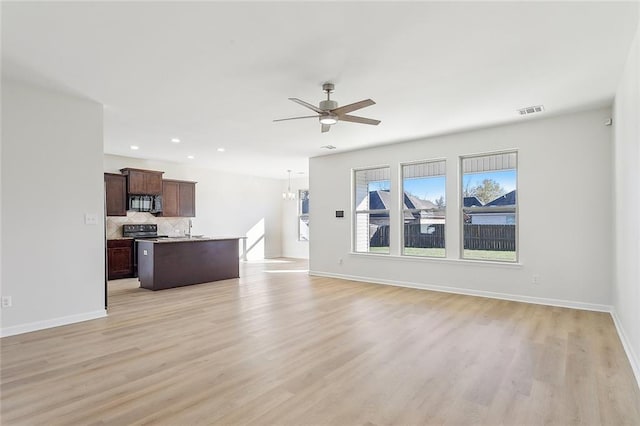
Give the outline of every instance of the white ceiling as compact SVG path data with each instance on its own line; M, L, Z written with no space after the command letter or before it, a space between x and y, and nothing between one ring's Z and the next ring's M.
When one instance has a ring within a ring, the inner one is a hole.
M9 77L66 90L105 104L104 149L106 153L185 163L248 174L284 178L287 170L307 171L307 158L328 153L319 147L330 144L342 151L524 119L515 114L518 107L542 104L550 114L610 103L638 22L638 3L585 2L451 3L332 2L184 3L152 2L130 3L2 3L2 72ZM327 80L337 84L333 98L343 105L371 97L377 104L353 114L383 120L379 126L339 123L323 135L316 119L272 123L273 119L310 114L306 109L286 99L294 96L315 104L323 98L321 84ZM182 139L180 145L169 142L174 137ZM130 145L139 145L139 151L130 151Z

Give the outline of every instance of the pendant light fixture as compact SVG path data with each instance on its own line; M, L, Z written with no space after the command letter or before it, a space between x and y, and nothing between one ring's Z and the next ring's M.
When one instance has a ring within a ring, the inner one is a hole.
M288 187L287 191L282 193L283 200L296 200L296 193L291 191L291 174L292 170L287 170L288 174Z

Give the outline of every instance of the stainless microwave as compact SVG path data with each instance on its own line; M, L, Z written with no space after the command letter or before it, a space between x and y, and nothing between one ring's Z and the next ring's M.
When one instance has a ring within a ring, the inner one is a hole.
M128 210L142 212L158 213L162 212L162 197L158 195L157 196L151 195L130 195L128 199Z

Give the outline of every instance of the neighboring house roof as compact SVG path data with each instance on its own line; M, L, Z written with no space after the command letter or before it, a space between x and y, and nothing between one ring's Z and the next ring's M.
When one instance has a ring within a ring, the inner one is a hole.
M389 209L390 203L390 191L375 190L377 191L369 191L369 209L374 210L382 210Z
M484 205L476 196L466 197L463 198L464 207L480 207L503 206L512 206L516 204L516 190L498 197ZM369 209L374 210L384 210L390 208L391 196L389 190L377 190L369 192ZM423 200L411 194L404 193L404 209L435 210L439 208L432 202L427 200Z
M391 193L387 190L378 190L369 192L369 209L374 210L378 210L389 209L391 202ZM437 210L438 208L433 202L426 200L422 200L410 194L404 193L404 209L423 209L428 210L432 209Z
M391 193L387 190L378 190L369 192L369 209L374 210L386 210L390 209L391 199ZM404 209L406 210L410 209L431 210L438 211L439 209L433 202L426 200L422 200L412 195L405 193L404 196ZM416 216L410 212L404 212L404 219L408 221L416 219ZM439 213L443 216L443 211Z
M483 206L483 203L475 196L471 196L469 197L464 197L463 199L463 203L464 207L479 207Z
M404 197L404 203L406 209L437 209L438 207L433 203L431 201L419 199L419 198L413 195L409 194L405 192Z
M516 190L514 190L497 198L487 203L485 206L512 206L516 204Z

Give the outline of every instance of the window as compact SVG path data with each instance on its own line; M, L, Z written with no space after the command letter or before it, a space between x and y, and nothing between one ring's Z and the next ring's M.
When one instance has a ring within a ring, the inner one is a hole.
M439 257L445 257L445 212L446 208L445 195L445 160L437 161L416 163L402 165L403 202L402 206L403 228L403 255Z
M389 222L390 190L390 167L385 167L354 171L354 216L354 250L358 252L381 253L389 254Z
M298 241L309 241L309 190L299 190L298 193Z
M517 257L517 152L509 152L462 158L462 208L463 246L462 257L468 259L515 262Z

